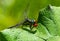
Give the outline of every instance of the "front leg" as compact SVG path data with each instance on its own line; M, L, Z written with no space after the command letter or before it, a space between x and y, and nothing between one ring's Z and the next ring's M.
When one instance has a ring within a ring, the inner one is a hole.
M32 25L33 24L30 24L30 28L31 32L33 28Z

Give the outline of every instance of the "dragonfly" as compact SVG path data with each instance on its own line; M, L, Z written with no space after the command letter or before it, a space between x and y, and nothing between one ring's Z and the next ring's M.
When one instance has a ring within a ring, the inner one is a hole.
M24 21L21 22L16 24L17 24L8 28L13 28L13 27L16 27L21 25L29 25L31 30L33 29L33 27L37 27L38 24L37 24L37 20L32 20L28 18L27 13L28 12L29 4L27 5L27 7L25 8L25 10L24 10L24 17L25 18ZM34 26L32 27L32 26Z

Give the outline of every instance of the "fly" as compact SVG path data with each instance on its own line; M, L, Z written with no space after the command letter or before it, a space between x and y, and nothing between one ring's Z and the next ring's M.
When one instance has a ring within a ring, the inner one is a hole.
M28 3L27 8L25 8L24 14L25 20L24 21L13 26L9 27L10 28L16 27L22 25L29 25L31 30L32 30L32 25L33 27L37 27L37 25L38 25L36 20L32 20L27 17L27 9L29 8L29 4Z

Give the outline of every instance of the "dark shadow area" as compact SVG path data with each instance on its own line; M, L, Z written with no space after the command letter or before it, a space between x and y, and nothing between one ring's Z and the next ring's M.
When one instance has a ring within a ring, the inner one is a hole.
M33 31L25 28L21 28L24 30L29 32L33 34L35 34L37 30Z
M7 41L3 34L0 32L0 41Z
M48 20L44 17L43 12L39 12L38 21L38 23L40 23L46 27L46 29L49 33L50 35L50 32L48 28L47 28L45 23L43 22Z

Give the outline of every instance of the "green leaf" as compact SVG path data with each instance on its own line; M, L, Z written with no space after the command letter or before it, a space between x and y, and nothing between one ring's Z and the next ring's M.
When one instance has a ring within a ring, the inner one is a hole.
M2 35L4 35L4 36L7 40L8 41L43 41L45 40L41 39L38 37L34 35L33 34L26 31L18 28L19 29L14 28L12 29L7 29L3 31L2 30ZM1 35L1 37L2 37L2 36ZM1 39L1 38L0 37L0 39ZM4 39L4 38L3 37L3 39Z
M0 32L0 41L7 41L3 34Z
M52 12L54 12L53 9L55 7L50 6L52 7L48 6L47 8L41 11L40 11L39 15L38 22L45 26L49 33L53 35L56 35L57 33L57 28L55 27L57 27L55 23L54 17L55 17L54 15L56 14ZM55 19L56 19L57 18L55 18Z
M60 36L54 36L52 38L51 36L48 40L47 38L47 41L60 41Z

